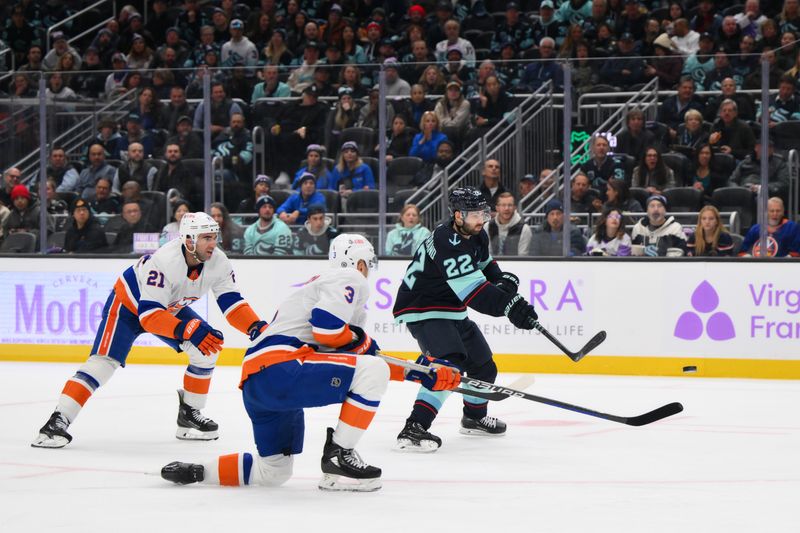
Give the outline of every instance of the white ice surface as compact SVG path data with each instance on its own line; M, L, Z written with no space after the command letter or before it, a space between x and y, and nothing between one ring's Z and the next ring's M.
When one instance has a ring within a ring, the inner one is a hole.
M415 397L415 385L392 382L374 422L357 448L365 460L383 469L383 489L371 494L328 493L317 490L320 454L326 426L336 423L339 406L307 410L305 452L295 459L295 476L281 488L248 487L176 486L149 475L172 460L204 462L224 453L254 450L250 426L237 388L238 368L217 368L206 413L220 423L220 440L213 442L183 442L174 438L177 397L174 390L181 383L182 367L132 365L120 371L93 397L72 427L73 443L60 450L33 449L28 445L52 411L64 381L78 368L76 364L0 363L0 532L60 531L161 532L238 531L291 532L429 531L536 532L800 532L800 382L781 381L538 375L529 392L621 415L635 415L672 401L683 402L686 412L650 426L633 428L514 398L492 405L490 412L509 423L506 437L491 439L458 435L461 398L451 397L432 429L445 441L439 452L427 455L402 454L390 450ZM498 382L509 384L517 375L500 375Z

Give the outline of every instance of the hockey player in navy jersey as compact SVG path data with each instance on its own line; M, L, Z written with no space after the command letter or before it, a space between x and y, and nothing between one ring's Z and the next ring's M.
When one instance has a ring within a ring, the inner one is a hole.
M368 274L378 264L372 245L360 234L341 234L332 241L329 254L330 269L312 278L280 305L270 326L261 335L254 335L243 361L241 386L245 407L252 423L258 456L247 453L232 453L205 465L177 462L170 463L161 470L164 479L181 484L200 482L232 486L255 484L275 486L285 483L292 476L293 456L302 452L304 436L304 408L342 403L337 428L328 428L321 463L322 473L318 488L326 490L371 491L381 488L381 470L364 462L353 449L372 421L390 379L420 382L427 390L452 390L460 383L460 372L446 362L422 356L417 361L428 366L436 362L429 374L406 370L374 356L379 346L362 330L366 317L364 308L369 296Z
M244 334L262 331L266 327L239 292L231 264L223 252L216 248L219 225L206 213L185 213L180 224L180 237L169 242L152 255L145 255L134 265L125 270L116 282L102 312L102 318L89 358L65 384L55 410L31 446L45 448L61 448L73 440L67 430L96 389L107 382L120 366L124 366L133 343L141 333L152 333L178 352L185 351L189 356L189 363L184 374L183 389L179 390L179 408L176 437L185 440L213 440L218 438L218 425L199 411L205 406L212 375L224 337L188 306L211 291L228 322Z
M419 246L399 288L393 312L397 322L405 323L423 352L454 363L470 377L493 383L498 373L491 350L477 325L467 317L467 307L491 316L506 316L515 327L523 329L533 329L533 323L538 317L533 307L517 292L519 281L514 274L502 272L490 254L488 237L482 227L490 218L490 209L479 189L468 186L455 189L450 195L449 202L452 216L449 223L438 226L430 237ZM450 391L434 392L421 388L405 426L398 436L396 449L401 451L432 452L441 447L441 439L428 431ZM476 435L503 435L507 424L487 414L487 400L465 395L460 433Z

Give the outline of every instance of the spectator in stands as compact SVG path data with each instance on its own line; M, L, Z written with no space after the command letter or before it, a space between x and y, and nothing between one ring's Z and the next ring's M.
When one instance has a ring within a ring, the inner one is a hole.
M222 158L224 167L223 174L225 181L250 182L250 168L253 156L253 145L251 131L245 127L245 116L239 112L231 115L230 126L214 139L214 155Z
M203 142L198 133L192 130L192 119L188 116L184 115L179 118L176 124L176 134L168 138L167 145L171 144L175 144L179 146L183 157L189 159L203 158Z
M786 31L781 34L781 40L777 51L778 59L778 65L782 70L787 71L795 66L797 54L800 49L797 44L797 33L790 31Z
M555 17L554 4L552 0L544 0L539 7L539 19L533 22L532 27L533 39L537 45L541 43L542 38L547 37L555 39L558 45L563 40L567 30L567 26Z
M98 33L92 41L91 46L97 49L101 64L106 68L110 67L112 62L112 56L118 51L118 36L105 26Z
M714 124L708 141L711 145L723 153L731 154L738 160L743 160L755 146L755 138L752 129L743 121L738 118L738 107L735 101L727 99L721 102L719 109L719 118Z
M46 170L46 175L53 178L58 188L65 180L69 183L77 183L79 175L74 166L68 161L65 150L59 146L54 146L51 151L49 160L50 163ZM57 188L57 192L63 192L63 189Z
M151 231L156 231L166 223L165 214L161 209L156 209L156 204L152 200L141 195L141 187L139 183L131 180L122 184L121 191L121 198L123 205L127 202L132 200L138 203L143 217Z
M513 90L517 88L520 82L519 57L516 50L516 46L514 42L509 41L502 44L499 58L496 65L496 72L506 85ZM589 84L586 77L587 72L596 73L592 62L588 60L589 54L588 45L584 42L576 44L576 56L579 60L572 64L573 72L573 85L579 92L586 89ZM596 83L596 76L590 80L592 84ZM579 46L583 46L583 52L578 51Z
M554 198L545 205L546 220L541 229L535 230L531 238L531 244L530 255L538 257L559 257L563 255L563 228L564 212L562 203ZM586 245L586 241L578 228L570 227L570 256L583 255Z
M143 36L138 34L133 34L131 46L127 54L127 65L130 70L146 70L151 68L155 62L155 55L153 51L147 44Z
M749 154L736 168L730 178L733 185L749 188L754 195L758 195L761 187L761 157L763 148L759 137L755 143L754 153ZM769 138L768 145L768 179L769 195L784 198L788 197L790 179L789 168L784 158L780 155L775 153L773 141Z
M532 92L537 90L548 81L552 81L556 86L560 86L562 73L558 64L554 61L555 55L555 40L549 37L544 37L539 44L539 61L532 62L525 67L520 78L519 89L522 91Z
M767 241L767 257L799 257L800 255L800 230L795 222L786 218L783 199L777 197L773 197L768 200L767 209L768 236ZM743 240L739 256L760 256L760 224L755 224L748 231Z
M162 246L168 242L180 236L180 222L182 217L187 213L192 211L188 202L184 200L178 200L173 206L173 220L162 228L159 240L159 246Z
M595 134L592 138L590 146L592 157L580 166L581 171L586 174L590 182L590 187L594 188L601 192L605 190L607 181L612 178L625 179L625 170L622 164L614 158L609 156L610 146L608 139L604 136L600 134Z
M577 173L571 180L571 214L593 213L601 207L602 203L598 194L599 191L591 189L591 183L588 176L582 173Z
M275 142L271 143L271 148L274 152L272 159L281 173L294 171L305 152L306 147L310 144L319 144L323 141L328 107L318 102L317 88L313 84L305 88L300 99L283 107L278 114L276 123L271 129L271 134ZM289 185L289 177L281 175L276 181L279 185Z
M342 41L341 45L342 49L342 54L348 63L359 64L364 64L368 62L364 48L358 43L356 33L352 26L348 25L342 30Z
M368 96L368 90L362 85L360 69L355 65L348 64L344 66L341 72L341 76L339 82L340 88L343 87L349 88L352 92L352 97L355 99L360 99Z
M163 114L163 107L153 88L149 87L145 87L139 92L137 105L134 109L136 113L141 119L141 127L145 130L151 130L157 128Z
M112 159L123 159L127 157L126 155L130 145L137 143L141 144L143 148L145 157L148 158L152 157L154 150L154 140L152 136L142 128L142 118L136 113L130 113L126 119L126 131L124 135L121 135L117 145L117 152L111 152Z
M121 205L118 196L112 194L112 180L108 177L100 177L95 182L93 198L88 202L93 214L98 215L104 214L109 216L121 213Z
M485 133L487 129L491 128L505 118L506 114L512 111L513 105L509 96L503 89L497 76L492 75L487 78L484 91L479 97L479 105L475 112L475 124L479 131L474 134L476 138Z
M646 10L641 9L640 2L633 0L626 0L623 11L618 17L616 22L615 33L621 35L629 32L634 40L642 40L645 36Z
M454 18L447 21L444 26L445 39L436 43L435 50L436 60L443 64L447 61L447 53L453 46L457 46L461 51L463 59L469 68L474 68L476 60L476 54L475 49L472 43L466 39L460 37L460 23Z
M199 34L200 39L191 52L190 55L185 64L186 67L200 66L206 63L205 57L208 52L214 51L218 52L221 51L221 47L214 42L214 28L211 26L202 26Z
M230 39L229 24L229 20L225 11L220 8L214 8L211 18L211 22L214 32L214 42L220 47L224 43Z
M42 62L43 69L51 71L55 70L59 63L60 57L67 53L72 54L76 67L80 68L82 62L78 51L68 44L65 34L61 31L54 31L50 37L54 47L47 53ZM12 21L13 24L13 16Z
M287 224L304 224L307 218L308 207L313 204L325 204L325 197L316 190L316 178L312 173L307 173L300 177L299 184L299 191L288 197L282 205L278 207L276 213L280 219Z
M339 160L330 175L329 186L330 190L338 190L341 196L345 198L349 197L353 190L372 189L376 187L374 176L370 167L359 158L358 145L352 141L348 141L342 144Z
M614 256L625 257L631 255L631 237L627 234L624 221L623 212L615 208L606 208L598 220L594 232L587 243L585 255L592 256Z
M463 53L459 46L455 45L448 50L446 57L447 61L443 67L443 74L445 81L456 81L463 84L467 83L474 78L474 69L467 64L463 57Z
M764 47L762 57L766 59L769 65L768 73L769 85L770 90L778 87L779 80L784 74L783 70L777 65L777 56L773 50L769 47ZM744 85L744 89L759 89L761 86L761 71L760 68L745 77Z
M379 89L377 85L370 90L367 104L361 108L357 126L370 128L374 130L378 130L379 98ZM392 123L395 114L394 108L388 100L386 103L386 119L387 123Z
M710 145L706 142L696 145L692 176L689 185L701 191L706 202L710 202L711 197L713 190L723 184L727 182L727 177L721 175L711 168L711 164L713 157L713 153Z
M269 42L263 51L263 55L268 65L289 65L295 57L286 45L287 37L287 32L282 28L277 28L271 35Z
M749 94L742 93L738 93L736 82L733 77L723 79L720 88L721 94L717 95L711 97L705 107L704 114L704 119L712 122L718 117L720 105L724 100L729 99L737 103L738 115L742 120L754 120L755 116L755 110L753 102Z
M711 71L707 73L706 77L701 86L702 89L709 91L717 91L721 88L722 80L735 76L735 73L731 65L728 54L724 50L720 49L715 51L714 56L714 67Z
M229 26L230 36L230 40L224 43L221 50L222 67L240 66L253 67L258 64L259 53L254 43L244 35L244 24L242 20L238 19L232 19Z
M279 80L279 73L277 65L266 65L263 69L263 81L256 84L251 95L251 105L255 106L256 102L262 98L287 98L291 96L291 90L287 84Z
M519 193L519 198L524 199L535 187L538 181L533 174L525 174L520 180L518 189Z
M386 96L410 96L411 89L409 83L400 77L398 69L400 65L395 57L388 57L383 63L386 76Z
M703 130L703 117L700 111L696 109L690 109L684 113L684 122L678 127L675 138L673 140L674 144L678 146L694 149L699 145L707 142L709 134Z
M485 94L486 80L492 76L496 76L499 80L500 78L497 72L496 65L490 60L483 60L477 70L477 73L474 80L472 79L466 81L457 79L448 78L448 81L458 81L464 89L465 97L469 100L476 100L481 94Z
M523 220L516 207L514 196L509 192L503 192L497 196L495 207L496 216L483 227L490 237L490 251L493 257L504 256L525 256L529 254L532 235L532 228Z
M413 140L413 136L411 132L407 127L405 115L399 114L394 117L389 135L386 141L386 161L388 162L397 157L403 157L408 156L410 151ZM380 155L380 144L375 147L374 154Z
M244 115L238 104L227 98L223 83L215 82L211 84L211 128L212 135L218 135L229 126L233 115L237 114ZM195 110L194 117L193 128L199 130L204 130L204 103L200 102Z
M782 32L790 31L795 32L800 31L800 2L793 0L785 0L783 3L783 7L776 19Z
M667 201L664 196L658 194L649 196L647 203L647 215L637 222L632 229L632 245L633 255L644 255L652 257L659 256L680 256L686 253L686 237L681 226L672 216L666 217Z
M48 102L67 101L77 100L77 95L71 88L66 85L64 78L61 72L51 72L47 78L47 83L46 94ZM73 106L66 107L62 106L58 106L62 112L66 110L74 110Z
M25 185L18 184L14 186L10 193L11 203L9 207L10 213L3 223L3 235L7 237L11 234L19 232L24 232L33 233L39 240L40 224L40 214L39 216L40 203L31 197L31 193ZM48 234L53 232L55 225L54 219L49 213L46 217L46 226Z
M771 128L779 123L791 120L800 120L800 99L798 99L796 92L796 82L794 78L789 75L785 75L780 78L778 93L769 97L768 117L769 127ZM763 109L763 104L759 109L756 120L760 122Z
M313 204L308 207L308 218L302 227L298 228L294 244L294 255L319 256L327 256L331 241L338 235L338 231L331 225L332 221L325 213L325 204Z
M108 179L113 182L114 175L116 174L116 169L105 161L106 153L103 144L95 143L89 146L88 153L89 165L81 171L76 182L69 182L69 175L64 175L64 180L59 187L59 192L64 191L72 191L77 193L81 197L85 199L90 198L97 179L103 177Z
M257 221L245 229L244 236L244 255L291 255L293 245L293 237L290 229L284 222L274 216L276 204L272 197L265 195L258 199L256 206L259 217Z
M107 240L103 229L92 213L89 205L84 199L78 198L71 207L71 222L68 226L65 237L63 251L69 253L88 253L104 251L107 246Z
M441 95L445 94L446 86L446 80L440 68L435 65L422 65L424 68L423 72L415 82L423 89L425 95ZM413 96L413 85L412 87L412 98ZM425 41L417 41L423 43Z
M511 1L507 3L505 7L505 19L501 24L497 25L492 37L491 46L491 52L499 54L502 45L507 42L514 42L522 51L530 49L534 46L533 33L530 25L521 14L519 3ZM585 0L581 0L587 7L592 3Z
M667 125L669 129L669 135L674 140L677 136L677 130L681 123L687 111L693 109L703 112L703 103L695 94L695 84L691 77L687 76L682 76L678 86L677 94L666 98L660 106L658 111L657 120Z
M306 174L311 174L315 176L317 190L328 189L330 174L327 164L323 159L327 150L322 146L317 144L310 144L306 149L306 165L300 168L294 177L292 184L292 189L299 189L300 183L300 179Z
M26 20L25 11L25 7L21 4L12 7L10 21L4 22L3 35L4 39L15 54L17 63L22 63L25 56L25 52L32 46L41 44L35 27ZM8 11L4 9L4 15L7 15ZM51 37L55 37L55 32Z
M436 161L425 163L422 168L418 171L413 180L414 187L421 187L430 188L437 186L438 180L431 180L438 175L441 179L441 174L448 165L452 162L455 157L455 147L452 141L448 140L444 140L438 145Z
M600 72L600 78L602 82L625 89L629 89L633 85L641 83L645 80L644 74L645 66L644 60L638 57L634 49L635 39L633 34L627 32L622 34L617 44L618 49L616 54L604 62Z
M12 98L33 98L37 96L38 92L32 85L27 75L23 74L15 74L12 82L9 87L9 93Z
M112 72L105 78L104 92L107 98L111 99L118 96L126 91L125 84L129 73L127 68L125 56L121 53L117 52L111 56Z
M721 222L720 214L716 207L707 204L699 211L695 232L688 237L687 244L687 256L733 256L734 244L733 239Z
M314 73L318 66L320 52L318 43L315 41L309 41L303 50L303 58L299 67L293 69L288 79L288 84L291 90L296 93L302 93L304 89L314 83Z
M391 256L413 256L416 250L431 234L429 230L421 224L419 210L415 204L406 204L402 209L395 227L387 235L385 245L384 254Z
M660 194L666 189L676 187L677 183L673 170L665 164L658 149L651 147L646 149L644 156L633 172L632 181L632 187L646 188L651 195Z
M105 80L106 76L103 72L107 68L101 63L97 48L92 47L88 47L85 53L83 62L80 71L74 78L72 82L72 86L78 95L83 97L94 98L99 98L105 89Z
M30 72L39 72L46 70L42 62L43 53L41 45L33 44L28 47L26 56L27 62L18 68L17 71ZM16 48L12 45L14 49Z
M495 159L489 159L485 161L482 171L483 181L479 188L487 203L493 210L496 205L498 196L507 191L501 182L501 166L499 161Z
M357 125L359 114L359 109L357 104L354 100L351 89L347 86L338 88L338 94L339 98L333 111L329 115L326 129L333 134L338 135L345 129Z
M244 229L232 219L226 206L220 202L211 203L209 215L220 225L220 230L218 234L218 244L226 253L241 254L244 248Z
M457 130L462 134L466 132L470 119L470 103L464 97L461 84L452 80L447 85L445 94L436 104L434 111L442 128L453 128Z
M113 181L113 190L118 193L122 184L132 180L137 182L143 190L155 190L156 178L159 169L149 161L144 159L144 151L143 146L139 143L133 143L128 147L127 160L120 165L117 169Z
M627 113L626 120L626 129L621 132L617 137L617 144L616 148L617 152L629 155L638 161L642 160L646 148L657 144L655 136L651 131L644 128L645 123L643 111L637 109L633 109Z
M402 61L404 64L401 75L403 79L410 83L415 83L424 78L424 74L428 67L427 63L431 63L435 61L435 56L429 51L427 43L421 38L410 42L410 51L407 55L401 56Z
M257 199L263 196L269 195L272 184L271 178L264 174L259 174L255 179L253 185L253 194L241 200L237 208L236 213L257 213L256 205Z
M615 209L624 213L631 212L640 213L645 211L637 199L631 197L629 188L626 181L621 179L612 178L607 181L606 188L606 197L607 199L602 209Z
M439 144L448 138L439 129L439 121L437 115L432 111L425 111L422 115L419 123L420 133L414 136L408 155L415 157L419 157L426 162L433 162L436 158L436 152Z
M741 30L741 35L748 35L753 37L758 41L761 37L761 33L760 29L763 22L767 21L767 17L760 12L759 0L747 0L742 11L734 16L734 20L736 24ZM723 29L725 25L723 20Z
M195 183L199 180L200 176L192 176L184 165L180 145L173 143L168 143L165 147L164 157L166 164L159 169L156 174L153 185L151 190L157 190L166 193L173 189L177 190L182 198L193 202L200 201L200 192L195 190Z
M607 0L592 0L591 15L582 19L581 24L583 30L584 38L591 42L596 40L598 33L598 29L600 25L605 25L607 28L614 24L614 20L615 14L611 12Z
M66 202L58 198L56 191L56 185L55 181L52 177L48 177L46 181L46 209L49 214L54 215L61 215L66 214L68 210L68 206Z
M187 42L181 39L179 27L171 27L166 30L164 43L156 49L155 53L156 59L156 64L161 67L166 67L171 68L184 66L190 55L190 50ZM171 58L166 57L170 54L169 50L172 50Z
M709 34L704 32L700 35L698 51L687 58L684 64L682 74L690 77L697 83L703 84L706 78L714 68L713 54L715 45L713 37Z
M698 3L698 11L691 20L691 27L698 32L705 32L714 33L718 31L722 23L722 15L715 12L713 0L700 0Z
M173 136L177 130L177 123L180 118L185 116L187 117L193 114L193 109L187 101L185 91L180 85L174 85L170 88L169 99L169 103L164 108L160 110L157 119L158 127L167 131ZM191 118L188 123L191 125Z
M152 233L154 229L143 214L142 209L138 201L132 199L125 201L122 207L122 226L118 229L116 238L110 247L110 251L117 253L131 253L133 250L133 238L135 233Z
M690 28L688 20L680 18L673 22L673 34L671 40L678 52L686 56L694 54L699 50L699 43L700 33Z
M0 190L0 204L1 204L9 208L12 206L13 202L11 197L11 193L15 186L19 185L21 180L21 171L15 167L11 167L4 172L3 186Z

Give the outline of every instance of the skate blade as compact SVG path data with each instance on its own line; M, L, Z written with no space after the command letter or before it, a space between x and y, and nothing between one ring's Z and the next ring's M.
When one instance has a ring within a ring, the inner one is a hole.
M507 432L497 433L490 433L486 431L479 429L462 428L459 429L459 433L466 435L475 436L479 436L490 437L495 438L504 436Z
M429 440L422 440L419 445L415 444L410 439L398 439L393 449L393 451L408 453L431 453L436 452L439 448L436 442Z
M318 489L326 491L368 492L376 491L382 488L381 478L359 479L350 478L333 474L323 474L318 484Z
M183 440L192 440L207 441L216 440L219 438L218 431L202 432L193 428L185 428L179 427L176 432L176 438Z
M67 439L59 436L49 437L41 433L36 439L36 440L31 443L31 447L38 448L50 448L52 449L63 448L71 441Z

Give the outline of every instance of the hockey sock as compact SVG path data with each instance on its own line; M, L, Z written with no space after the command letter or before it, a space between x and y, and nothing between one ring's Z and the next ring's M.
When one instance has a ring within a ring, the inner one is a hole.
M352 383L341 409L337 426L333 434L333 442L344 448L353 449L373 419L381 399L386 390L389 379L389 366L381 360L371 356L358 356Z
M421 424L425 429L429 429L446 399L453 393L450 391L432 391L421 387L413 407L412 412L408 419L410 421L417 422Z
M235 453L227 455L220 456L213 462L204 464L204 483L215 484L226 486L238 486L254 484L266 486L278 486L283 484L291 477L293 469L293 457L281 454L264 457L256 457L254 462L253 454L247 453Z
M82 408L95 391L109 380L119 365L117 361L106 356L92 355L66 383L62 391L56 410L62 413L70 423L74 421Z
M203 368L190 364L186 369L183 380L184 396L184 402L195 409L203 409L206 404L208 392L210 387L211 379L214 368Z

